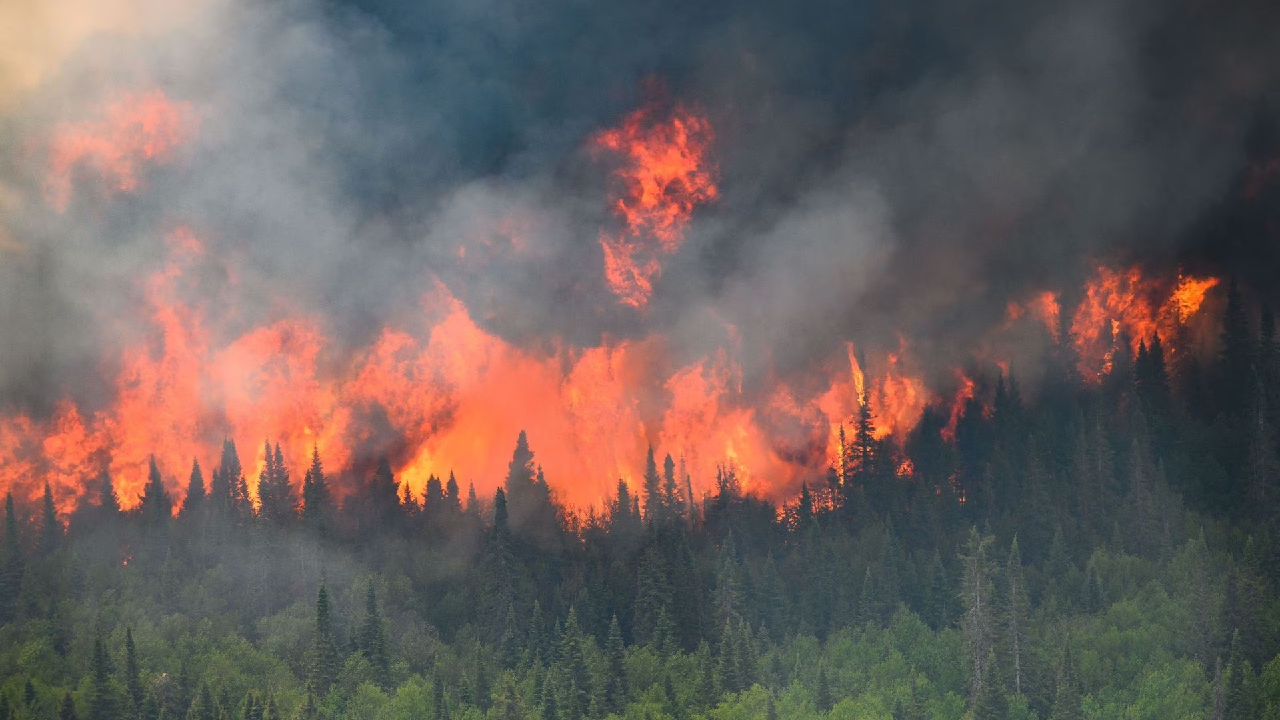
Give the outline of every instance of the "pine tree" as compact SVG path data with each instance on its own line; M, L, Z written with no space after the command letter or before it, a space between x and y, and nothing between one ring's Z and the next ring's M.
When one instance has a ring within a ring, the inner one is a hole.
M661 478L656 465L653 448L651 444L647 449L643 479L644 501L644 521L651 524L659 522L663 514Z
M445 488L445 503L449 516L458 515L462 509L459 486L453 471L451 469Z
M44 491L42 505L42 512L41 533L39 543L40 554L47 555L53 553L61 546L62 542L64 529L58 518L50 484L46 481L44 485Z
M303 524L321 536L327 535L329 522L333 511L331 494L317 447L313 446L311 464L304 477L301 512Z
M98 503L99 511L109 520L118 517L121 511L118 496L115 491L113 482L109 473L104 470L100 477L98 489Z
M611 620L605 648L607 667L604 692L606 710L611 713L621 714L625 707L628 693L625 663L625 653L621 631L616 615L614 615Z
M303 703L298 712L298 720L318 720L319 716L319 708L317 707L315 695L311 692L307 692Z
M366 489L366 498L369 522L374 529L384 529L392 526L400 514L401 508L398 485L388 459L381 457Z
M187 720L218 720L218 710L213 699L209 686L202 683L198 692L192 702L186 716Z
M504 485L508 503L510 503L512 511L519 515L523 514L531 503L536 476L534 454L530 448L525 431L521 430L508 468L508 472Z
M988 678L987 666L992 650L993 613L994 609L991 585L992 568L987 555L987 547L992 541L991 537L979 534L976 528L971 528L967 541L960 557L963 568L961 599L964 609L961 625L967 642L970 666L970 678L971 700L975 702L982 693L984 684Z
M120 717L114 687L111 679L112 667L105 643L100 635L95 635L91 660L91 693L89 705L88 720L116 720Z
M257 691L251 689L246 694L241 716L242 720L263 720L263 717L265 708Z
M57 720L78 720L75 704L70 690L66 690L59 704L57 712Z
M820 665L815 693L815 705L817 710L822 713L829 713L833 706L832 696L825 665Z
M670 617L672 613L673 593L662 556L656 544L650 544L642 553L637 572L633 626L635 642L661 650L671 639Z
M1024 580L1021 556L1016 535L1011 544L1005 575L1006 595L1003 617L1007 653L1011 667L1014 694L1022 695L1023 667L1023 660L1026 650L1026 626L1029 609L1026 586Z
M148 479L143 493L140 497L140 511L144 524L154 528L161 528L166 525L171 515L172 505L171 499L165 487L153 454L149 459Z
M316 605L316 618L312 651L308 670L307 689L312 694L325 695L336 679L340 668L340 659L334 634L328 590L322 581L318 594Z
M579 627L576 609L571 607L560 637L560 668L566 680L565 694L559 705L566 718L583 718L588 710L588 692L590 685L582 648L583 638Z
M179 515L181 519L191 521L199 521L203 516L207 495L202 471L197 459L193 459L192 467L184 500Z
M0 608L0 624L11 621L16 616L16 608L24 573L24 564L20 547L16 512L12 492L7 492L5 498L5 522L3 554L0 558Z
M273 449L269 443L264 441L264 467L259 477L258 492L262 517L272 523L283 526L295 520L297 516L298 499L289 478L289 474L279 444Z
M998 675L996 656L992 653L988 657L983 670L985 675L980 684L979 692L973 702L972 713L973 720L1007 720L1008 710L1008 704L1005 688Z
M439 478L433 472L428 479L423 495L423 517L428 527L432 527L438 520L446 514L446 500L444 488Z
M669 453L664 456L663 467L663 478L662 493L663 505L667 519L673 521L683 516L686 512L675 473L676 467L672 457Z
M374 583L371 578L367 583L365 617L359 632L359 643L361 651L369 661L377 675L378 683L385 688L390 687L390 667L385 626L379 611Z
M1082 716L1080 693L1074 674L1070 648L1064 650L1063 658L1058 672L1055 695L1049 720L1081 720Z
M228 437L223 442L219 465L213 473L210 483L209 497L212 513L224 524L230 522L238 523L251 514L252 508L248 494L247 483L234 441Z

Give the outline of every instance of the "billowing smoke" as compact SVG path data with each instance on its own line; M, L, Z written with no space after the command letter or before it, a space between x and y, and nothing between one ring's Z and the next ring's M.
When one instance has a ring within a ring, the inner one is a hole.
M738 461L762 490L788 490L827 462L827 429L854 408L863 372L893 380L875 391L880 413L908 424L969 362L997 361L1032 379L1061 328L1009 328L1010 310L1049 292L1068 317L1099 264L1260 280L1276 243L1264 206L1280 173L1275 123L1265 107L1279 89L1280 10L1264 2L915 3L446 3L203 0L179 5L138 0L57 5L17 0L0 9L0 24L36 41L0 43L0 395L8 405L1 439L10 485L30 488L50 474L69 492L93 466L138 476L147 452L158 452L173 483L190 459L232 434L249 450L266 435L292 443L296 458L320 444L353 471L388 453L413 487L461 462L481 489L497 484L515 429L528 426L551 479L576 502L595 502L619 475L634 480L647 445L684 457L704 488L716 462ZM1224 216L1238 219L1232 254L1215 253ZM53 429L87 449L82 456L45 441ZM138 414L156 427L120 446ZM85 430L67 434L69 402ZM134 397L137 414L104 410ZM208 368L188 378L185 361Z

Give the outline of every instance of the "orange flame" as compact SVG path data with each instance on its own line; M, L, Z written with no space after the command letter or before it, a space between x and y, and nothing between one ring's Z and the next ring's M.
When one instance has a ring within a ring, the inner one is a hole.
M963 415L967 403L974 398L976 386L974 380L960 370L956 371L958 383L956 391L951 401L947 424L943 427L941 434L947 441L954 442L959 421Z
M1217 278L1180 276L1173 287L1144 275L1140 268L1134 267L1119 272L1099 266L1094 276L1086 285L1084 298L1073 316L1070 332L1079 358L1079 370L1084 377L1097 380L1110 370L1115 341L1123 334L1128 337L1130 345L1124 351L1135 352L1139 344L1157 334L1166 342L1176 335L1178 329L1200 310L1208 291L1219 283Z
M646 305L661 271L661 257L675 252L683 242L685 227L695 207L715 200L719 192L714 180L715 169L706 156L714 134L707 120L678 105L665 117L659 117L658 107L644 107L627 116L619 127L601 132L593 140L593 147L622 156L621 165L615 172L623 191L612 203L612 209L623 227L616 233L602 232L600 241L604 256L606 281L623 303L638 308Z
M1028 314L1042 324L1055 342L1059 342L1061 309L1057 293L1050 291L1043 291L1035 294L1030 301L1024 304L1009 302L1006 311L1007 324L1015 321Z
M101 112L101 119L60 125L55 130L49 144L47 177L44 190L47 201L60 211L66 209L77 173L83 170L97 175L104 182L106 193L134 191L140 183L139 175L148 163L164 161L194 130L194 120L189 104L172 102L162 90L152 91L126 96L105 106Z

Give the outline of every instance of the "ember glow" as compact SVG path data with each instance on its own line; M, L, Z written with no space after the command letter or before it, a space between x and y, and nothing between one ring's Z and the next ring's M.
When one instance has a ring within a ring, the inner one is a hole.
M142 174L149 164L165 162L177 146L192 133L194 119L189 104L172 101L161 89L144 92L125 96L104 106L96 118L77 123L62 124L55 129L49 145L48 166L45 194L49 203L59 210L66 210L77 177L83 175L95 178L106 193L135 191L140 183Z
M661 271L661 258L679 249L684 239L685 227L696 207L716 199L719 192L714 180L715 168L707 155L713 136L711 126L705 118L676 105L665 116L659 107L645 107L627 116L619 127L602 132L594 140L595 148L619 157L619 166L615 172L619 195L612 201L612 209L620 225L617 230L601 232L600 242L604 257L606 280L622 303L638 308L647 304Z

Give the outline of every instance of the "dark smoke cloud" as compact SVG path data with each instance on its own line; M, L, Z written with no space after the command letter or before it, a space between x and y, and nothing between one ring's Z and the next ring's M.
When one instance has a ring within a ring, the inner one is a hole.
M137 300L136 278L159 263L165 228L188 223L218 251L241 257L246 277L224 299L246 323L279 310L279 298L329 319L340 342L357 347L387 321L407 321L437 274L488 328L524 345L668 334L675 352L695 356L724 341L723 320L738 329L748 377L796 373L843 353L843 340L892 349L903 332L921 356L949 368L1000 318L1006 303L1038 287L1074 286L1096 259L1135 258L1158 264L1232 259L1205 255L1205 217L1222 210L1260 146L1249 142L1262 99L1276 100L1280 19L1271 3L1128 0L1124 2L708 2L354 2L213 0L155 34L106 32L86 39L40 83L2 111L0 208L5 214L0 259L0 395L28 404L47 400L82 377L118 338L97 330L98 313L126 315ZM667 97L706 112L716 130L721 199L696 213L685 247L667 262L652 305L643 315L619 305L603 285L598 235L606 216L607 166L583 148L588 138L652 96L655 77ZM195 140L171 164L148 173L141 192L102 198L79 186L66 213L55 212L40 198L41 161L30 145L55 122L87 115L104 99L151 83L191 105L202 120Z

